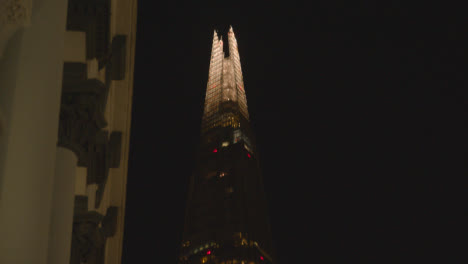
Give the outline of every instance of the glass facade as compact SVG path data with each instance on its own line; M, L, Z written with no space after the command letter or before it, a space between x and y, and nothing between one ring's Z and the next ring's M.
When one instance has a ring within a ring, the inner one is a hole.
M272 252L271 239L261 178L255 152L255 142L250 126L245 92L236 39L231 27L228 34L229 57L225 57L223 50L223 41L214 33L202 124L201 146L190 182L183 241L179 262L181 264L270 264L274 262L268 252Z
M218 37L216 31L214 32L212 48L208 82L205 99L204 112L202 122L202 133L217 127L229 127L236 128L240 126L239 114L243 116L248 122L249 118L245 93L236 38L231 28L228 35L229 50L230 56L225 59L223 49L223 43L222 39Z

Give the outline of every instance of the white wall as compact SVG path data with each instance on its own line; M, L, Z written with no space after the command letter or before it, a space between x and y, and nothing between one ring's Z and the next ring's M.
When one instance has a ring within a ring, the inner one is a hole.
M71 150L61 147L56 147L56 157L55 176L53 190L52 210L50 234L48 249L48 264L67 264L70 262L73 220L74 206L74 194L76 166L78 160L76 155Z
M59 0L41 0L33 3L32 18L30 27L16 32L7 45L4 56L0 63L0 106L6 120L6 127L4 136L0 138L0 263L36 264L46 264L51 216L51 205L54 175L62 76L64 47L64 41L67 1Z

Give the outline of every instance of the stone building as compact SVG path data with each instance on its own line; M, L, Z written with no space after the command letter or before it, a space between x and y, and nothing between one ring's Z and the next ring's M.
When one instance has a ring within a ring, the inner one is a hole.
M96 263L120 263L122 251L132 98L137 7L137 0L0 0L0 263L31 264Z

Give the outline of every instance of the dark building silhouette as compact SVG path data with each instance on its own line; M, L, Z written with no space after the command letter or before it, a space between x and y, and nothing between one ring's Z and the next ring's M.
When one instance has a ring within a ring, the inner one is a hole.
M249 117L236 38L231 26L228 35L229 57L225 57L223 50L223 42L214 31L208 83L206 93L202 124L201 143L199 147L196 164L190 182L182 247L179 263L208 263L233 264L273 263L271 237L268 221L265 196L257 156L254 137L249 124Z

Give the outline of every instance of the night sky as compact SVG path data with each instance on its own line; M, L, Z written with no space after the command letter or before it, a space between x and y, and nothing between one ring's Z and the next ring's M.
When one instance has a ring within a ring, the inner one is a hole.
M467 211L455 206L455 201L467 200L465 195L455 190L446 195L448 188L461 187L455 179L466 172L467 128L468 109L466 32L452 12L432 6L430 12L401 3L387 6L353 5L347 1L316 1L310 5L288 3L281 5L270 2L255 5L232 1L209 5L162 4L139 0L134 89L123 259L123 263L176 263L182 237L188 183L199 138L204 96L207 82L213 30L218 30L226 41L228 27L232 25L237 38L251 122L256 138L267 197L273 237L279 263L405 263L423 258L453 257L458 250L456 246L449 251L428 250L454 241L460 232L454 223Z

